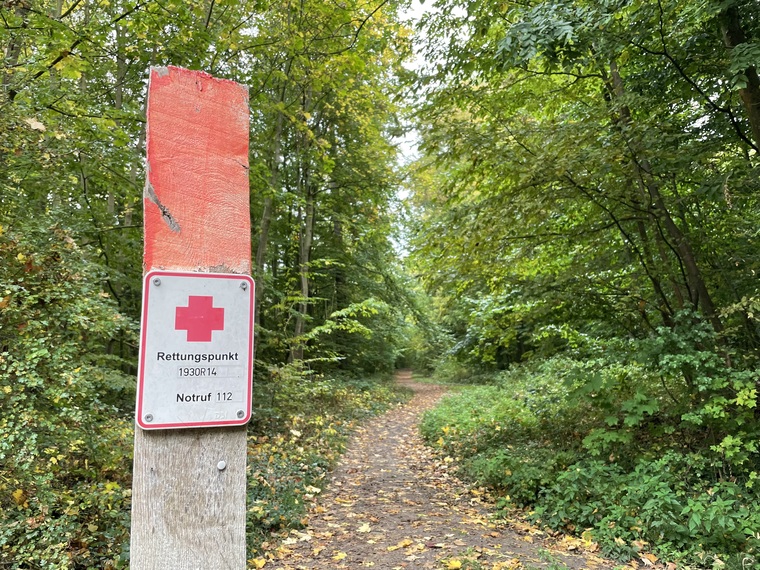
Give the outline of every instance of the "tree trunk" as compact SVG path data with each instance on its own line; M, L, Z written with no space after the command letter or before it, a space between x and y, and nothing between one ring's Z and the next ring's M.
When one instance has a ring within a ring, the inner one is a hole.
M688 280L691 301L695 308L701 308L704 315L708 318L716 332L721 332L723 328L722 323L703 277L690 242L674 221L666 205L658 184L653 178L650 165L647 159L641 159L640 165L641 170L648 180L647 186L651 194L665 228L675 247L684 266Z
M303 175L306 199L304 219L299 246L299 268L301 301L299 305L299 311L296 317L294 336L298 339L305 331L305 321L309 305L309 271L311 247L313 239L314 213L315 207L315 192L310 180L310 174L308 164ZM293 349L291 360L295 361L303 359L304 348L302 343L297 340Z
M255 326L259 326L261 322L261 306L264 290L264 262L267 250L269 233L274 210L274 193L278 190L280 182L280 169L282 161L282 138L284 126L284 115L279 106L285 101L287 82L293 61L289 60L285 68L285 78L277 93L277 107L274 130L271 145L271 154L269 166L270 174L269 180L270 194L265 197L258 237L258 243L255 256L254 275L256 280L255 297ZM255 357L256 345L254 345L254 359Z
M343 291L345 279L343 265L338 263L334 270L334 276L333 293L331 301L326 314L327 317L333 312L343 306ZM333 222L333 232L336 242L338 251L345 251L345 247L343 241L343 223L336 217Z
M645 154L639 141L631 140L629 144L634 154L632 162L636 175L647 190L651 201L650 211L659 227L660 223L668 236L661 237L670 239L669 245L684 270L684 276L689 293L690 300L695 310L701 310L717 332L723 331L723 326L700 269L690 242L673 219L660 189L660 185L654 176L651 165ZM622 98L624 94L624 84L615 61L610 61L611 84L607 85L613 100ZM632 125L632 114L627 105L622 104L619 109L621 123Z
M284 118L282 112L278 110L276 119L271 148L270 177L269 183L271 194L265 197L260 226L254 268L256 280L255 305L255 324L260 325L261 312L260 308L264 290L263 281L264 269L269 233L274 207L274 194L277 190L279 183L280 164L282 159L281 154L281 144Z
M747 85L738 90L749 121L755 146L760 150L760 79L756 66L750 66L743 71L747 79ZM725 47L730 50L748 41L741 23L741 18L737 5L732 5L724 10L720 15L719 19Z

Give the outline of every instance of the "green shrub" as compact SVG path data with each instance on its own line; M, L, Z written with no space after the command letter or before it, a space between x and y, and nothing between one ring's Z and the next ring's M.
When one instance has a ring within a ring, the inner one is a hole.
M524 364L492 376L492 385L469 387L444 400L424 417L420 432L432 444L459 461L462 474L510 498L505 504L532 508L534 520L552 528L578 533L586 531L598 541L606 554L625 560L635 557L643 550L654 550L664 559L680 560L699 567L712 565L712 560L757 560L760 546L760 513L753 505L760 503L757 400L757 370L726 368L726 354L713 331L689 314L682 314L676 326L643 339L577 343L574 352Z
M489 486L506 495L511 503L520 506L528 506L535 503L541 490L551 485L556 478L557 474L573 463L576 456L571 452L530 445L517 447L509 446L504 449L490 449L482 452L463 462L463 471L470 478Z
M699 476L706 463L703 458L670 453L657 460L641 459L633 471L627 471L617 465L597 460L580 461L557 476L556 482L546 488L536 506L534 520L554 528L588 528L606 554L625 559L633 558L644 546L669 558L685 558L693 562L704 558L706 553L719 554L722 558L734 552L757 556L760 543L757 534L760 529L760 515L755 508L760 496L732 483L720 483L709 486Z
M569 391L564 383L539 370L535 376L528 374L521 368L492 377L490 386L470 386L459 393L444 399L438 407L425 414L420 427L423 437L449 454L461 460L464 475L494 488L507 495L518 505L529 505L535 501L540 490L552 481L556 472L574 461L575 449L582 446L577 430L581 411L569 405Z
M0 507L4 516L0 528L0 567L9 568L82 569L120 566L128 544L134 377L121 371L123 363L108 354L109 341L121 334L134 343L135 326L119 313L115 301L101 289L106 277L90 257L90 252L78 248L65 229L44 217L0 236L0 380L0 465Z

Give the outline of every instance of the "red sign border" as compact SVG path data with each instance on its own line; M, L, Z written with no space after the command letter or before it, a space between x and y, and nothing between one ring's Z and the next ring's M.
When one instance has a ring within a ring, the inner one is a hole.
M245 425L250 421L252 413L253 359L254 328L255 282L249 275L239 274L206 273L157 270L152 270L145 275L143 284L142 317L140 332L140 341L138 365L136 422L139 427L145 430L241 426ZM172 423L155 424L143 422L143 395L145 362L146 354L145 345L147 337L147 319L150 281L154 278L163 276L175 277L234 279L247 281L251 289L249 294L251 299L249 317L248 374L246 415L241 419L237 419L222 421Z

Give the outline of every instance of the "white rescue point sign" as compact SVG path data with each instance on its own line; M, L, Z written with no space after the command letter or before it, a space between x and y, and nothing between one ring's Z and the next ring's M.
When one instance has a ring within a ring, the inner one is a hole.
M254 300L254 282L249 276L232 274L194 273L167 271L152 271L145 276L138 376L136 422L141 429L161 429L232 426L247 424L251 416L252 394Z

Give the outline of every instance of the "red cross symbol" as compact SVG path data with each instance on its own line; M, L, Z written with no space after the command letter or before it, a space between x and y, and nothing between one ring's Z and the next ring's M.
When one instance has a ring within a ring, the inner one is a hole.
M224 330L224 308L213 308L213 296L189 296L188 307L176 307L175 330L187 330L187 342L211 342L213 330Z

